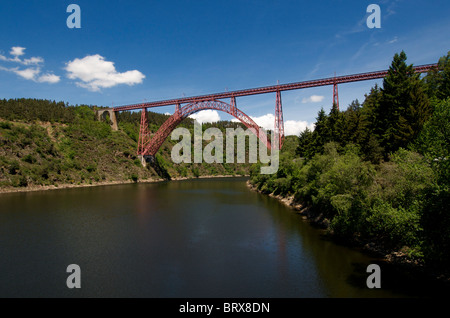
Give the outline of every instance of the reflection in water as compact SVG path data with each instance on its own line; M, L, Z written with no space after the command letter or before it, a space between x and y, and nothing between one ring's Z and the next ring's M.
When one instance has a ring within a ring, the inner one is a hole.
M226 178L143 184L124 185L0 195L0 250L1 260L0 297L38 296L47 297L288 297L382 297L403 296L388 289L370 290L365 287L366 267L374 260L357 252L323 239L320 232L301 220L299 216L275 200L248 190L243 179ZM80 264L82 275L82 289L70 290L64 285L68 274L64 271L69 264Z

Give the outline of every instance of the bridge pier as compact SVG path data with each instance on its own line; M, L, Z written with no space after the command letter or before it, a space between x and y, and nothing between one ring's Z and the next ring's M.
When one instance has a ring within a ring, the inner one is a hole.
M281 91L277 91L276 94L275 118L274 128L275 136L278 140L278 145L272 145L273 147L278 146L278 150L281 150L284 140L285 136L284 135L284 125L282 107L281 95Z
M140 161L143 166L143 167L147 167L147 163L152 164L156 161L155 160L154 156L148 155L138 155L137 157Z
M111 122L111 126L112 130L117 131L118 129L118 127L116 115L114 110L110 108L105 108L107 109L97 109L96 112L98 120L100 121L105 118L103 114L108 113Z
M336 105L337 109L338 111L339 109L339 103L338 90L338 86L336 82L333 85L333 105Z

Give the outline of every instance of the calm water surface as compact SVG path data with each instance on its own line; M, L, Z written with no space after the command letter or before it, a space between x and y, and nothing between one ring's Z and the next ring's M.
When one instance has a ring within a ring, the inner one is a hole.
M0 196L0 297L269 297L395 297L408 295L382 274L382 289L374 290L366 288L367 266L378 261L351 249L331 242L292 211L273 199L248 190L243 179L225 178L167 182L163 183L122 185L23 193L5 194ZM66 284L68 264L78 264L81 269L81 289L68 289Z

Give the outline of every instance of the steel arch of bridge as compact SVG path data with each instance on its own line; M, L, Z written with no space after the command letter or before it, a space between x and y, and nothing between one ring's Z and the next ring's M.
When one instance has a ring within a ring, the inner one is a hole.
M263 143L267 148L271 149L271 143L263 129L262 129L247 115L236 107L235 99L232 99L231 104L221 101L215 100L195 102L186 105L181 108L178 104L174 114L163 123L152 138L148 130L147 113L145 106L142 110L141 119L141 131L139 139L139 144L138 155L147 156L155 156L157 152L165 140L176 127L182 121L190 115L199 111L209 109L221 111L228 113L240 121L256 135ZM284 133L278 137L282 141L284 137Z

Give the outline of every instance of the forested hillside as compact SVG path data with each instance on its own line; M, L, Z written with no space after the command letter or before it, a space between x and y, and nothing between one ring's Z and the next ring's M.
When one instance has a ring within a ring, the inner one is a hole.
M344 110L340 110L334 105L328 113L322 109L317 116L314 131L306 130L300 134L296 150L281 154L280 170L274 175L259 175L257 166L251 173L251 183L264 193L272 193L287 197L292 196L333 235L345 239L379 247L388 253L393 252L415 262L448 269L450 262L450 197L449 193L450 169L449 158L450 140L450 52L439 60L438 68L431 71L422 78L413 72L412 67L406 63L406 54L402 52L395 55L382 87L374 86L361 105L357 99Z
M157 169L150 165L144 168L136 156L141 112L125 112L118 114L119 131L113 131L107 121L97 121L95 111L96 107L84 105L70 106L63 102L29 99L12 99L10 100L0 100L0 189L4 191L8 190L36 188L44 186L79 185L114 182L150 180L165 178L194 177L214 175L249 175L250 164L202 164L188 163L174 164L171 159L171 148L179 141L172 141L169 137L162 146L156 157ZM148 116L150 132L155 132L169 116L157 113L149 112ZM220 122L214 125L224 132L226 127L239 127L240 124L229 122ZM188 118L180 124L193 132L193 120ZM203 125L204 130L211 125Z

